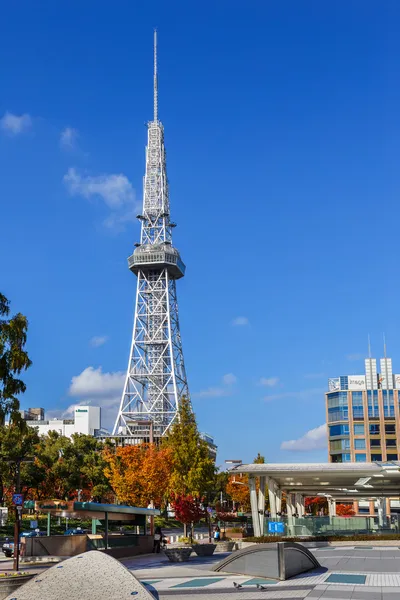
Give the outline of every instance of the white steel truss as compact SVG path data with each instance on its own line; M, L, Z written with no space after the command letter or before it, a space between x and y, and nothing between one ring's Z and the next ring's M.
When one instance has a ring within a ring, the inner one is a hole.
M154 37L154 119L148 125L148 142L146 150L146 170L144 180L143 215L137 215L141 222L141 241L128 261L129 267L137 276L137 291L132 343L126 378L118 414L113 433L136 437L138 441L147 437L150 423L155 440L165 435L177 417L180 399L189 395L181 341L176 290L176 280L184 275L185 268L176 249L172 245L172 230L175 224L170 222L170 214L163 125L158 119L157 52L156 31Z

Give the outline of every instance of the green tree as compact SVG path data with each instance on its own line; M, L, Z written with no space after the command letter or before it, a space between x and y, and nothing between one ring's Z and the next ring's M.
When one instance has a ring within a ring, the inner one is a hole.
M14 413L8 426L0 426L0 506L4 501L4 496L6 488L12 490L16 483L17 475L17 471L20 467L20 471L21 491L28 493L33 483L32 475L33 475L32 467L34 460L35 449L39 441L39 438L36 430L30 427L23 421L18 413Z
M258 452L257 456L256 457L253 462L253 464L265 464L265 457L263 456Z
M171 492L181 495L191 495L196 497L204 495L213 488L216 471L214 461L210 457L207 443L201 439L194 414L189 400L183 396L179 409L179 417L171 429L169 436L163 443L166 447L171 448L172 452L173 469L170 484Z
M92 499L100 502L111 489L104 472L106 465L103 455L103 444L92 436L81 434L74 434L71 439L61 435L54 431L50 431L47 435L41 437L37 451L36 468L43 473L43 480L37 491L37 496L41 498L46 497L64 500L77 495L76 490L82 490L82 497L87 500Z
M0 293L0 425L4 425L6 415L17 412L19 408L19 404L18 395L25 392L26 386L24 382L17 377L20 373L28 368L32 364L27 353L24 349L26 343L28 322L25 316L19 313L10 318L7 318L10 312L10 304L7 298Z

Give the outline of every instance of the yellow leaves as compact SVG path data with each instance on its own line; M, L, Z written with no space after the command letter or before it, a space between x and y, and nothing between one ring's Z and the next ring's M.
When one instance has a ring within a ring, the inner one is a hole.
M167 448L159 448L153 444L141 444L137 445L116 448L114 453L111 449L104 450L104 457L107 464L105 474L118 498L119 502L131 505L147 507L152 500L157 506L161 504L167 493L172 468L171 451Z

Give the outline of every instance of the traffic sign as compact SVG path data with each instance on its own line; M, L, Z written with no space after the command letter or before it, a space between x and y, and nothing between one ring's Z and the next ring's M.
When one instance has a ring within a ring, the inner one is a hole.
M23 494L13 494L12 497L12 502L14 506L22 506L24 501L24 497Z
M284 523L282 522L274 522L270 521L269 523L268 521L268 532L271 533L284 533Z

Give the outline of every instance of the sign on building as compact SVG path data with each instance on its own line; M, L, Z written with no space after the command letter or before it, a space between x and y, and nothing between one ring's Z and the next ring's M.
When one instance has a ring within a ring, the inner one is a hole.
M340 378L329 378L328 381L328 388L329 392L333 392L341 390L340 389Z
M348 376L348 389L351 390L365 390L366 388L366 380L365 375L357 375L353 376Z

